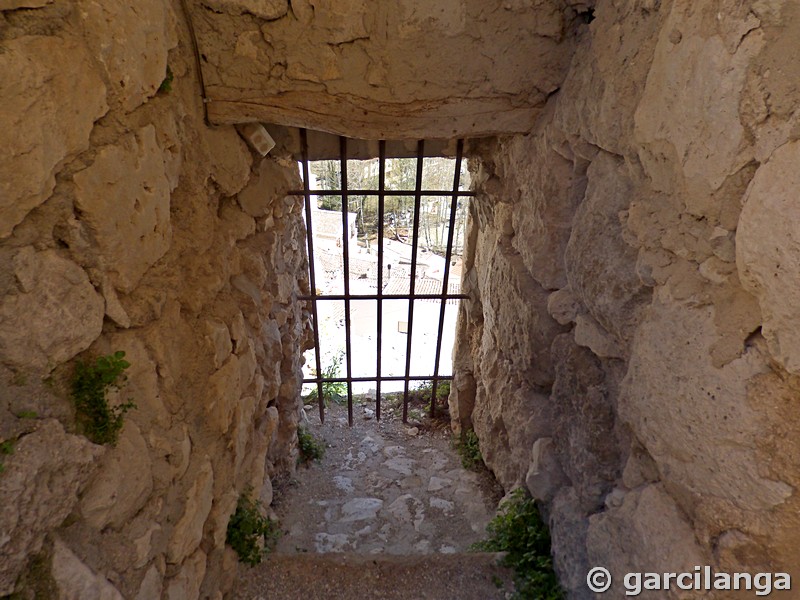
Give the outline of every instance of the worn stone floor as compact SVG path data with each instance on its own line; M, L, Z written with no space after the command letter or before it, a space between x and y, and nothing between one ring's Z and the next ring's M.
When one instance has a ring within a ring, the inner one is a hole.
M338 552L403 555L464 552L484 535L486 525L493 515L498 497L490 474L465 470L450 443L449 430L442 424L423 419L417 424L404 425L399 417L400 410L389 407L385 418L378 422L370 405L355 405L353 427L348 426L346 408L333 403L322 425L316 410L309 410L307 429L325 443L326 451L322 460L299 468L292 483L285 488L276 508L284 533L276 549L279 553L304 552Z
M318 597L297 590L317 589L303 580L303 572L308 577L320 576L319 586L339 598L505 598L511 588L509 573L496 565L496 556L469 553L470 545L485 537L485 527L494 514L501 491L488 472L466 471L451 444L448 424L424 418L415 410L411 414L419 421L404 425L399 417L400 408L385 407L384 418L379 422L374 419L374 405L355 405L353 427L348 426L346 408L334 404L329 408L323 425L315 408L308 411L307 429L327 446L324 459L299 467L294 477L276 486L274 508L283 533L272 555L263 564L243 574L236 598Z

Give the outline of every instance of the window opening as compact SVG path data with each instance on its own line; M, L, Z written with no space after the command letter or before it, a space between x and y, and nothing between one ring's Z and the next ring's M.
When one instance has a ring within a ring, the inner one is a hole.
M437 391L441 382L451 380L453 376L441 372L443 347L452 348L452 334L443 344L446 317L454 314L459 300L466 297L449 277L463 250L467 202L475 194L467 190L463 168L463 140L457 141L454 161L425 156L425 140L417 142L415 158L387 157L387 141L378 142L378 158L362 160L348 158L348 138L339 137L339 159L314 163L312 173L307 132L301 129L303 190L289 193L304 196L311 293L299 299L310 303L314 339L313 370L302 382L315 389L321 422L325 417L325 393L333 387L346 392L348 423L353 424L353 385L375 383L375 417L380 420L382 392L402 382L403 399L402 420L408 422L410 383L431 381L430 415L435 416ZM398 361L401 348L387 353L385 345L399 334L405 336L403 361ZM425 355L424 346L415 340L432 336L434 329L436 334L432 357ZM320 342L323 338L330 347L344 349L342 354L328 353L324 360ZM344 322L343 341L337 328L321 331L323 325L338 321ZM452 165L452 186L442 186L443 170ZM433 307L417 307L418 302L433 303ZM354 328L358 347L354 356ZM369 332L369 324L374 322L373 337ZM415 325L415 317L425 321ZM438 320L434 306L438 303Z

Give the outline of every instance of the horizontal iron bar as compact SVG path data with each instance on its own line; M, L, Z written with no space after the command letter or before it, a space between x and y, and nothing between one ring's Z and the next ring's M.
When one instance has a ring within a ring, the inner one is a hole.
M380 295L375 294L371 295L328 295L312 296L306 295L297 297L300 301L317 300L336 300L340 301L348 299L351 300L409 300L413 299L420 300L435 300L468 299L469 295L459 294L419 294L411 295L407 294L403 295L388 294Z
M433 380L433 375L428 376L411 376L407 377L401 376L387 376L378 378L374 377L365 377L339 378L318 378L304 379L302 383L341 383L354 382L391 381L424 381ZM438 375L438 379L443 380L451 380L453 376Z
M302 190L292 190L287 192L287 195L297 195L302 196L306 194L319 196L344 195L350 196L355 195L378 196L415 196L418 194L422 196L437 196L450 197L454 196L463 197L475 197L477 192L469 191L437 190L425 190L418 192L415 190L386 190L382 191L374 190L310 190L306 192Z

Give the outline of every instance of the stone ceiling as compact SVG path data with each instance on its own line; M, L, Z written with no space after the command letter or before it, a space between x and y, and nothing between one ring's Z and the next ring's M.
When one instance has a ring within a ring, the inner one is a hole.
M491 2L484 0L393 0L194 0L190 10L196 31L207 95L210 121L217 124L256 121L321 130L365 139L478 136L529 131L547 96L558 89L572 55L575 28L582 20L576 13L587 9L584 2L573 0L511 0Z

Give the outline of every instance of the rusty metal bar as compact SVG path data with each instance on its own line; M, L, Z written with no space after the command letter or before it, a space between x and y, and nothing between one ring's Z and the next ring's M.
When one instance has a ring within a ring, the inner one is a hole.
M449 196L455 194L460 197L474 197L477 192L469 191L435 190L422 190L417 193L421 196L440 196L444 195ZM416 190L383 190L384 196L409 196L418 192ZM312 195L325 195L332 196L344 194L343 190L334 190L313 189L309 190ZM375 195L375 190L360 190L352 189L345 192L350 195ZM291 190L286 195L303 195L305 191Z
M460 184L460 177L463 149L463 140L458 140L457 147L452 200L451 204L448 237L443 285L438 327L437 343L435 356L430 413L431 417L435 417L441 351L446 303L444 296L448 289L453 245L458 198L457 192Z
M307 248L308 252L310 285L314 296L303 298L305 300L311 300L312 310L316 373L319 377L322 373L320 350L319 327L314 260L312 219L311 214L311 197L309 181L308 150L307 133L305 129L300 129L302 152L302 166L303 172L306 225ZM324 424L324 405L322 380L317 381L318 403L320 421Z
M352 377L348 379L347 377L333 378L320 377L304 379L302 383L314 383L318 382L329 383L334 382L346 383L347 381L356 382L366 382L377 381L377 377ZM383 381L431 381L431 375L417 375L415 376L389 376L378 378ZM445 380L452 379L452 376L441 375L438 379Z
M340 160L342 195L342 212L343 234L342 242L343 254L345 321L346 361L348 412L348 422L351 427L353 423L352 374L351 338L350 288L349 265L349 220L348 216L349 198L347 187L347 141L346 137L340 137Z
M345 296L346 295L305 295L297 297L300 300L310 300L314 299L321 300L337 300L341 301L346 299L361 300L377 300L381 299L390 300L419 299L417 300L438 300L442 299L449 300L456 300L469 298L469 296L464 294L421 294L417 295L405 294L365 294Z
M408 377L410 373L410 367L412 344L416 270L420 214L422 179L423 174L424 140L418 141L416 180L414 195L414 218L412 240L412 251L410 281L410 295L409 304L405 375ZM404 389L403 414L402 421L407 424L409 393L408 379L406 379Z
M376 419L381 420L381 389L382 335L383 316L382 312L383 306L383 269L385 201L385 177L386 141L382 139L379 143L379 173L378 206L378 258L377 281L377 358L376 373L377 377L376 384Z

